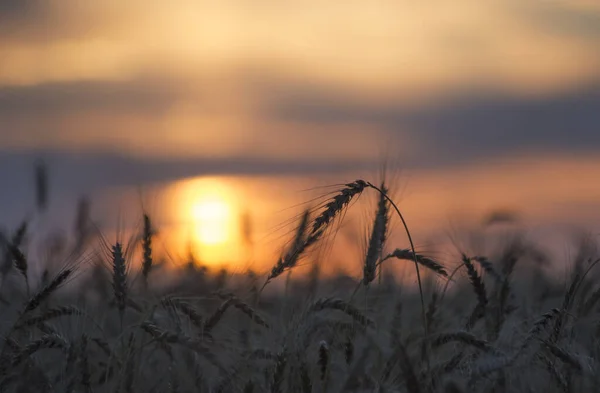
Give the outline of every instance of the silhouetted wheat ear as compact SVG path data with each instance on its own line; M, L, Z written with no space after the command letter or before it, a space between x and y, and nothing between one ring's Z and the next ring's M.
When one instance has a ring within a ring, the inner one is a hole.
M476 338L473 334L463 331L457 331L459 332L441 333L434 337L432 343L433 347L438 347L451 342L459 342L473 347L481 350L485 352L489 352L493 351L493 348L487 341Z
M74 306L59 306L44 311L41 315L34 317L29 318L16 325L14 329L19 329L27 327L34 326L52 319L59 318L64 316L77 315L82 315L83 313L81 310Z
M91 340L101 351L105 353L105 355L109 357L114 356L109 344L104 339L96 337L92 338L91 339Z
M271 393L282 393L281 385L282 385L287 364L287 356L285 348L277 355L273 372L271 380L271 384L270 389Z
M545 340L540 340L543 344L549 351L553 355L567 365L580 372L584 370L582 366L581 363L575 356L564 349L559 347L553 343L549 341Z
M395 258L401 260L412 261L416 260L418 264L444 277L449 277L445 269L442 265L431 258L425 256L420 254L413 254L412 250L406 249L397 249L382 259L382 262L392 258Z
M112 248L113 283L113 289L115 298L119 312L122 319L126 305L127 287L126 266L121 244L117 242Z
M315 312L330 309L341 311L345 313L351 317L357 322L364 326L373 326L374 324L373 320L364 315L360 310L351 304L345 301L340 299L330 298L323 298L318 300L311 306L310 311Z
M189 303L182 301L173 301L174 307L188 317L190 321L196 328L201 329L203 328L204 320L203 316L191 305Z
M153 232L150 217L146 214L144 214L143 219L144 221L142 239L143 258L142 267L142 273L146 286L148 282L148 277L151 271L153 263L152 256L152 240Z
M227 299L229 300L224 301L207 320L204 326L203 330L204 334L209 334L222 318L229 307L235 303L232 299Z
M308 210L304 212L297 229L294 239L290 248L284 256L280 258L269 274L266 284L273 279L281 275L285 271L295 266L297 263L301 254L306 250L308 224L310 215Z
M238 297L231 293L221 292L217 292L216 295L223 300L230 301L232 306L250 318L254 322L259 325L269 329L269 325L259 313L259 312Z
M14 356L11 363L11 366L14 367L18 365L30 356L42 349L53 349L55 348L65 350L70 346L65 339L61 336L56 334L51 335L45 335L38 339L30 343Z
M539 319L535 321L532 327L529 331L523 342L520 347L519 352L520 354L534 339L539 338L539 335L547 328L552 321L560 315L561 311L556 308L554 308L547 312L543 314Z
M269 325L264 319L256 310L246 303L240 300L239 298L233 297L232 299L234 307L239 310L247 316L254 322L258 325L262 326L269 329Z
M321 341L319 345L318 363L319 367L320 375L320 381L324 382L328 374L329 365L330 359L329 347L326 341Z
M6 236L0 231L0 243L4 250L4 264L2 268L2 273L4 277L12 268L14 263L16 265L15 257L14 253L22 254L20 248L24 242L28 228L28 224L27 220L24 220L10 238ZM22 270L20 273L23 274Z
M18 227L13 236L11 241L13 246L17 247L17 248L21 247L25 239L28 228L28 223L27 221L23 221L19 227Z
M29 285L28 274L28 263L26 258L22 251L18 247L11 243L8 247L16 268L23 277L25 281L26 285L27 292L28 296L30 291Z
M56 290L66 281L68 277L72 274L73 270L67 269L58 274L55 278L32 297L30 299L26 304L24 310L24 314L30 312L34 310Z
M353 182L346 184L344 188L326 204L325 203L324 209L320 215L315 218L311 233L314 234L325 228L337 215L341 211L347 206L354 197L359 195L367 187L367 183L362 180L357 180Z
M496 282L500 282L503 280L502 279L501 275L497 272L492 263L487 257L481 256L476 256L471 259L476 261L488 275L490 275Z
M485 286L482 280L474 266L470 258L463 254L462 259L467 271L471 285L478 299L478 303L472 313L467 323L467 329L472 328L478 320L484 316L488 302Z
M484 307L488 304L488 300L486 291L485 286L474 266L470 258L463 254L463 262L466 268L469 279L476 295L480 306Z
M385 196L386 189L383 184L381 188L383 192L379 194L378 208L376 213L365 259L363 270L363 284L366 286L374 280L376 275L377 265L378 260L380 260L385 240L389 217L388 214L389 213L388 202Z
M344 358L346 362L347 365L350 365L353 361L354 357L355 347L351 337L349 336L348 336L345 342L344 347Z

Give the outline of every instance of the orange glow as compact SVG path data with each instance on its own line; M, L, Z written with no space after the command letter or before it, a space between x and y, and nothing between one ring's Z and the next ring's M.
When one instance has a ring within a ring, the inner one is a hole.
M186 242L191 246L195 257L202 263L212 265L235 261L241 256L242 248L240 236L240 222L239 218L241 214L240 205L235 188L225 180L217 178L197 178L176 183L173 187L175 191L175 199L172 203L176 220L180 224L177 249L182 249Z
M231 227L231 209L229 205L221 200L219 196L212 200L200 200L193 205L192 212L197 227L196 236L197 240L203 245L209 246L213 245L222 244L229 240L233 231Z
M478 228L483 217L499 207L517 211L522 220L521 224L531 237L547 233L540 229L565 226L598 228L600 189L600 160L595 157L537 155L533 157L513 157L511 165L501 161L472 166L390 173L392 195L406 219L417 246L425 251L455 251L455 245L447 243L449 234L456 235L455 229ZM165 207L164 211L150 210L151 215L157 218L157 227L164 237L160 243L166 247L175 264L184 263L189 247L197 261L212 268L224 266L233 271L242 272L249 268L262 272L268 271L294 233L298 216L304 208L319 205L324 199L315 199L312 204L302 204L331 191L335 188L318 188L310 192L302 191L317 186L337 184L360 178L377 182L377 173L366 171L323 176L249 177L234 177L220 176L193 178L160 185L154 191L159 199L152 199L154 207ZM368 190L348 210L335 238L326 238L324 246L319 248L323 274L330 274L340 267L357 276L361 274L363 253L361 233L370 223L374 209L375 195ZM136 212L139 205L137 189L130 189L127 198L124 190L114 190L108 195L101 195L108 209L101 213L110 218L114 213L114 206L122 206L123 210ZM408 248L407 239L398 220L393 217L389 248ZM542 243L561 253L568 240L560 233L553 233L556 237L552 243ZM244 213L251 214L251 245L243 239ZM303 260L297 271L301 274L309 268L310 257ZM396 264L400 268L410 270L410 265Z
M580 142L559 158L560 137L546 147L508 141L504 148L498 127L513 126L509 108L520 108L514 123L553 125L550 120L538 117L546 111L561 115L561 101L577 121L583 114L596 124L577 123L579 129L597 130L597 119L586 106L600 80L600 1L528 2L521 0L463 0L434 4L395 0L334 2L307 0L302 2L182 0L178 2L50 0L28 4L20 13L0 15L0 152L78 153L99 179L98 184L77 165L65 165L57 175L69 179L69 171L89 181L89 190L151 184L160 189L168 250L185 257L187 250L202 264L269 268L295 229L293 220L314 196L300 190L364 178L376 182L376 172L358 174L353 169L371 167L388 160L409 168L397 188L405 191L399 201L417 238L446 227L449 220L476 220L491 209L504 204L527 212L527 220L539 225L554 222L584 223L591 220L600 198L600 161L577 156L585 143ZM465 135L481 153L467 168L459 166L469 149L454 152L439 144L434 128L463 129L463 123L480 131ZM366 212L357 207L348 214L348 224L336 239L337 254L323 269L336 265L334 258L359 261L356 239L344 232L349 227L363 229L352 214ZM493 139L485 139L487 111L498 110L507 123L496 124L489 116ZM245 233L244 215L250 211L252 234ZM400 248L406 246L402 232L397 230ZM435 163L438 149L443 151L439 166ZM72 188L87 193L87 184ZM112 205L121 204L120 198L114 195ZM115 214L108 206L106 216Z

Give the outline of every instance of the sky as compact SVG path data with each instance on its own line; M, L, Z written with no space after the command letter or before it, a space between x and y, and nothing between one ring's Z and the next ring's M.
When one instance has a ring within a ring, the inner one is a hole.
M496 204L502 202L502 186L514 182L522 192L513 204L532 203L522 196L537 190L555 190L568 182L572 193L551 193L538 203L552 210L559 201L580 212L582 195L592 200L600 190L575 178L594 179L600 168L600 76L600 5L595 1L481 1L463 0L433 4L399 0L328 2L313 1L231 0L221 1L183 0L171 2L148 1L4 0L0 4L0 182L13 185L0 196L0 212L14 221L25 207L30 185L31 162L43 157L53 172L53 187L68 199L81 193L104 195L104 190L174 182L197 176L270 177L293 183L292 178L345 177L370 171L374 174L387 161L411 178L401 186L433 189L449 178L473 179L467 186L487 190ZM554 171L574 176L561 182L553 178ZM430 200L440 210L451 207L447 201Z

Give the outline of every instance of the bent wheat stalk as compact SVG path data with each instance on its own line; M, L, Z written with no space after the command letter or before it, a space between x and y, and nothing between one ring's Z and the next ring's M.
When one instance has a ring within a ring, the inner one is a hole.
M404 217L397 206L391 198L380 188L376 186L369 182L365 182L360 179L357 183L361 182L366 183L367 187L369 187L377 191L386 198L394 209L401 220L409 241L415 266L419 290L420 299L422 312L422 318L425 335L428 336L428 330L425 305L422 284L419 266L413 240L409 230L408 226Z

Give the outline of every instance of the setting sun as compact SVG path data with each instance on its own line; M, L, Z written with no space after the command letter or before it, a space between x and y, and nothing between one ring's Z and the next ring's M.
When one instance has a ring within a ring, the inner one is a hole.
M241 240L240 236L241 228L240 224L241 206L240 192L235 185L223 178L205 177L180 181L173 185L170 204L175 208L174 214L178 217L180 232L175 237L176 249L189 249L199 263L213 265L228 264L240 257Z
M233 231L231 227L231 207L217 196L212 199L199 199L192 207L192 213L196 228L195 234L199 242L206 245L212 245L226 243Z

